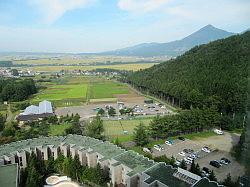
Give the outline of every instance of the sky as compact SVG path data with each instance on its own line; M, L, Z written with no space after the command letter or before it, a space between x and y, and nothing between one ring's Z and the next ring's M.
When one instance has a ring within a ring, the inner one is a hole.
M180 39L194 32L208 24L229 31L238 33L250 28L250 0L146 0L0 0L0 52L67 52L71 53L86 52L99 52L112 50L148 42L166 42Z

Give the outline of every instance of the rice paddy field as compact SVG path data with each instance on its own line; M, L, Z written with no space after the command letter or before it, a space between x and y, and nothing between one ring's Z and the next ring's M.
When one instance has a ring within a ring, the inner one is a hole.
M111 80L106 79L101 77L65 77L58 80L56 79L51 82L45 82L39 83L43 88L36 94L30 99L31 103L37 104L39 102L43 100L48 100L52 102L57 107L74 106L78 106L83 104L87 102L102 102L106 101L115 102L116 100L116 94L125 94L129 93L129 89L128 89L127 85Z
M62 70L66 71L79 70L94 70L98 68L103 69L101 68L106 68L119 70L136 71L141 69L145 69L151 67L158 63L137 63L133 64L125 64L107 65L93 65L83 66L70 66L72 65L64 66L39 66L29 67L28 69L30 70L44 72L58 72Z

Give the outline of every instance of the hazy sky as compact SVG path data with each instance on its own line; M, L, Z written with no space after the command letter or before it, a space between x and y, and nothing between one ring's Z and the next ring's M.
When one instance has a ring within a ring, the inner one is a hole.
M216 27L233 32L240 32L250 28L250 0L0 0L0 51L60 52L96 52L120 48L140 43L149 42L165 42L179 39L195 31L208 24L212 24Z

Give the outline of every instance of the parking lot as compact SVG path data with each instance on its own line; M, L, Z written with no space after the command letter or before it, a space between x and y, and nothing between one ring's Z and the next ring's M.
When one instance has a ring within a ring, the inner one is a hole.
M237 143L239 139L239 135L235 134L227 133L227 132L222 135L217 135L206 138L198 138L194 140L190 140L186 139L183 141L178 139L174 140L173 145L160 145L163 149L162 151L158 151L153 147L152 152L153 156L160 156L165 155L169 158L173 156L180 161L185 158L187 159L190 154L186 152L182 157L179 153L186 149L192 150L194 154L198 154L198 158L195 159L195 163L199 163L201 170L204 166L210 169L210 170L214 170L218 180L221 181L225 179L228 173L231 173L232 178L236 180L238 176L243 175L244 171L244 167L239 164L229 153L233 145ZM230 159L231 163L227 165L223 165L219 168L214 167L209 164L210 161L215 160L220 161L222 157ZM209 147L210 153L207 153L201 150L205 146Z
M116 111L116 114L119 114L119 109L120 109L117 103L111 102L109 103L98 103L100 104L92 103L86 104L82 106L77 106L67 107L57 108L55 112L59 116L64 116L78 113L80 116L82 120L87 119L91 117L96 116L97 112L95 109L100 108L106 109L105 108L105 106L109 106L113 107ZM124 107L130 108L134 108L134 115L139 116L150 116L167 114L171 114L172 112L171 110L164 108L161 106L154 104L146 104L143 101L139 102L124 102ZM124 116L120 116L120 117L116 115L115 118L111 118L116 121L118 118L127 118Z

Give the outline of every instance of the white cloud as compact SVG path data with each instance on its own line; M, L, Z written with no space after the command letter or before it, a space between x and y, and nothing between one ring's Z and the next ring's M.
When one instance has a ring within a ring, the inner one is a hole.
M137 13L141 13L150 12L155 10L159 8L163 5L169 2L171 0L119 0L118 3L118 7L123 10L132 12Z
M50 24L54 23L57 20L67 12L75 9L83 8L87 6L91 3L97 0L29 0L30 4L34 6L39 9L40 13L42 14L43 20L45 23Z

